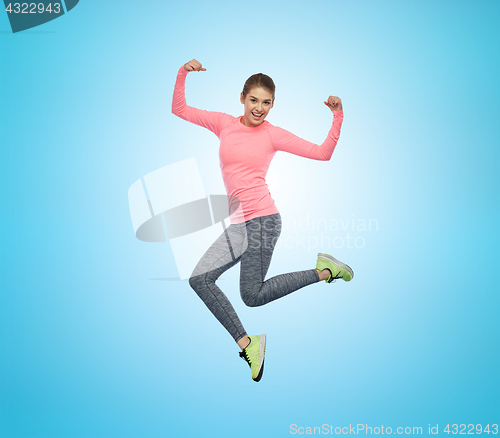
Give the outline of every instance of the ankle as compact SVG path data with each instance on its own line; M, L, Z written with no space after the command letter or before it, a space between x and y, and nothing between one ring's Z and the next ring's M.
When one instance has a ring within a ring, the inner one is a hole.
M320 281L327 280L329 278L330 274L329 270L325 269L321 271L317 269L316 270L318 273Z
M246 334L245 336L241 338L241 339L237 341L238 346L240 347L242 351L250 344L250 338Z

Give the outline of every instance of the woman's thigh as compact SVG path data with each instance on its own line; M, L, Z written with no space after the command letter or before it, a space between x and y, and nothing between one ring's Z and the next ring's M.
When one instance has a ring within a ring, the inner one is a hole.
M247 223L247 230L248 246L241 256L240 292L259 290L265 280L271 261L272 255L278 239L281 233L282 223L280 213L276 214L255 218Z
M247 244L246 230L244 224L231 224L228 228L224 230L216 240L207 250L197 264L191 275L191 278L204 274L210 273L210 277L215 281L223 272L233 266L240 261L241 256L245 249Z

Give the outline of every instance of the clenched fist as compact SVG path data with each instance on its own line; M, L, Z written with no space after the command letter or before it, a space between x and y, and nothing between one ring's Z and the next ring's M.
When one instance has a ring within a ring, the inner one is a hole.
M184 69L187 71L206 71L206 69L204 68L202 68L202 64L198 61L195 59L192 60L188 62L184 65Z
M323 102L332 110L330 111L343 111L341 99L339 97L335 96L329 96L328 101Z

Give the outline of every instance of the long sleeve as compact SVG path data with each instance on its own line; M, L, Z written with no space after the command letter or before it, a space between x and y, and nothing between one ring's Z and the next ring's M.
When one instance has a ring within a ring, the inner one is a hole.
M343 111L333 111L333 121L332 126L325 141L320 145L307 141L281 128L273 127L268 131L272 141L274 150L288 152L303 157L318 160L326 161L330 160L340 136L340 131L343 120Z
M178 72L173 94L172 107L172 113L185 120L206 128L213 132L219 137L221 129L232 122L233 117L224 113L202 110L191 107L186 104L185 93L185 81L188 73L182 65Z

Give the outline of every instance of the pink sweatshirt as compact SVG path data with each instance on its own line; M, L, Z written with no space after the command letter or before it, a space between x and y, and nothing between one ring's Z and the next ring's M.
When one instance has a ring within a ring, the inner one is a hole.
M333 123L326 140L320 145L313 144L281 128L272 125L266 119L258 127L248 127L241 122L242 116L234 117L224 113L202 110L187 106L185 98L185 81L187 72L182 65L178 72L174 90L172 105L172 113L188 121L209 129L219 137L220 141L219 155L221 171L227 194L230 198L229 204L232 223L240 223L258 217L279 213L267 186L266 177L270 163L277 151L283 151L307 158L325 161L330 160L340 135L340 131L343 120L343 111L333 111ZM241 202L241 208L238 214L234 213Z

